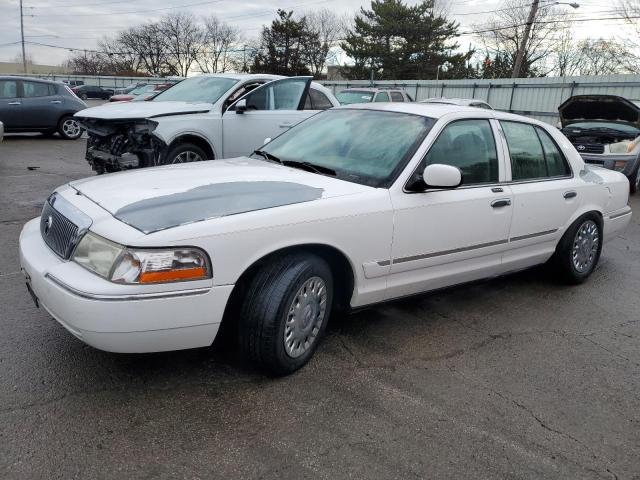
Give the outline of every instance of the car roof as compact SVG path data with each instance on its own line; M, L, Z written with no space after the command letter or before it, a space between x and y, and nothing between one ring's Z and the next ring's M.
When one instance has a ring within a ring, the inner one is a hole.
M13 75L7 75L3 76L0 76L0 80L17 80L30 81L34 81L53 84L58 84L62 82L60 82L33 77L29 77Z
M234 73L204 73L196 76L197 77L215 77L232 79L241 80L264 78L272 79L274 80L282 78L286 78L285 76L268 74L256 74ZM194 78L193 76L189 78Z
M351 91L365 91L369 92L390 91L402 91L404 90L400 87L385 87L381 88L375 87L349 87L340 91L340 92Z
M463 106L455 104L435 103L401 102L382 102L380 103L362 103L346 105L334 108L334 110L343 109L349 109L386 111L411 114L423 116L438 119L448 114L463 112L468 113L470 117L479 118L492 118L504 120L510 120L529 123L548 127L549 125L529 117L503 112L495 110L481 109L469 106Z

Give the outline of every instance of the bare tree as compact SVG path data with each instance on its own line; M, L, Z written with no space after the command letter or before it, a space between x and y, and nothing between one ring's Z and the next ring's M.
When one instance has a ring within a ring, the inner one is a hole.
M306 49L307 62L312 74L316 77L320 75L327 63L335 60L337 53L337 43L344 37L350 26L351 18L338 16L335 12L325 8L320 10L310 12L304 15L306 19L307 27L317 41L309 42Z
M612 39L587 39L580 42L578 46L579 50L579 70L581 75L605 75L612 74L629 73L627 66L630 62L631 53L624 44Z
M552 65L554 73L559 76L570 76L579 74L581 63L581 53L579 45L575 42L575 37L571 24L566 24L558 34L555 43L555 47L553 53Z
M162 75L166 73L168 60L168 44L165 35L157 23L150 23L143 25L134 27L119 33L115 40L115 49L119 50L124 56L136 56L139 63L137 67L153 75Z
M201 52L195 59L198 66L203 73L213 73L224 72L232 67L233 59L236 55L241 42L240 30L238 28L221 21L215 16L211 16L204 19L204 29Z
M627 68L630 73L640 73L640 0L619 0L619 10L625 19L631 34L627 36L622 40L629 49L628 59L626 63Z
M161 31L166 45L167 59L167 66L171 74L177 75L185 77L200 54L202 49L203 30L196 21L194 16L189 13L180 12L169 14L162 19L159 25Z
M482 32L478 34L487 51L495 56L499 55L510 60L513 65L523 38L529 12L530 0L505 0L495 14L493 19L483 25L476 25L477 30ZM544 62L554 49L556 31L562 28L562 22L555 23L563 19L569 20L566 15L561 15L559 11L553 9L555 5L551 4L540 5L535 22L532 26L524 55L521 76L534 76L545 75L550 69Z

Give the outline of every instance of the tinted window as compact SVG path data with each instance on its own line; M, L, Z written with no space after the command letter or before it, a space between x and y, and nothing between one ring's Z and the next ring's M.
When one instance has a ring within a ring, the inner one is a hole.
M548 176L547 168L544 153L536 131L533 126L525 123L507 122L503 121L501 123L507 142L511 158L512 176L512 180L522 180L542 178Z
M308 80L291 78L272 82L252 92L245 97L247 106L247 110L297 110L304 90Z
M309 91L308 97L310 98L310 103L313 110L325 110L333 107L333 105L324 93L318 91L311 88ZM306 104L305 107L306 110Z
M335 170L338 178L354 182L377 186L392 180L413 153L433 125L434 120L426 117L401 113L350 109L332 110L324 111L297 125L268 143L262 149L285 162L290 161L306 162Z
M12 80L0 80L0 98L17 98L17 82Z
M404 102L404 98L401 92L390 92L391 98L393 102Z
M498 160L495 142L489 120L461 120L452 123L445 127L426 155L424 165L435 164L445 164L457 167L463 172L463 184L493 183L498 182L499 174Z
M387 93L385 92L379 92L376 97L375 100L375 102L387 102L389 101L389 97Z
M566 160L549 134L540 127L535 127L542 144L548 171L548 176L554 177L555 176L563 176L570 175L571 172Z
M33 82L25 81L23 83L24 97L42 97L47 96L51 94L49 87L49 84L37 82Z

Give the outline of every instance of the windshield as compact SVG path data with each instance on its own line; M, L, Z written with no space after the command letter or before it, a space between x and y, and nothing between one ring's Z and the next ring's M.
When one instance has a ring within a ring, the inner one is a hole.
M344 109L324 111L284 133L263 147L262 151L284 162L306 162L318 167L335 171L337 177L341 179L378 187L390 185L435 123L434 119L416 115L394 112L367 110Z
M341 104L345 105L359 103L367 103L372 101L373 96L373 92L363 91L343 91L338 93L336 97Z
M179 101L197 103L214 103L235 84L239 81L236 79L217 77L199 76L187 79L173 86L154 97L152 101Z
M617 130L624 133L634 134L636 135L640 134L640 130L632 126L618 123L610 122L578 122L567 125L566 129L612 129Z

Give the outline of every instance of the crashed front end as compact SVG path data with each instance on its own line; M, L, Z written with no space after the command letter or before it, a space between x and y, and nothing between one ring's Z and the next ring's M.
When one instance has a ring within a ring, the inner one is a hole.
M93 169L99 174L158 165L160 161L162 153L166 147L165 143L153 133L157 126L158 122L148 119L111 119L79 118L78 120L86 130L89 138L87 142L86 159Z

